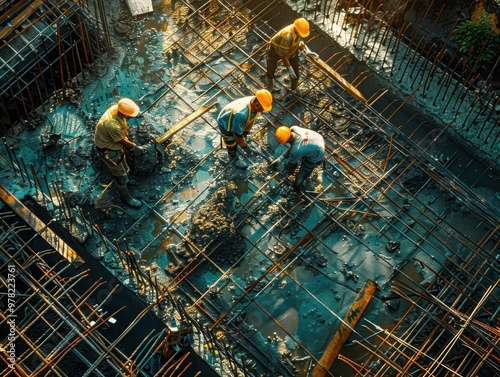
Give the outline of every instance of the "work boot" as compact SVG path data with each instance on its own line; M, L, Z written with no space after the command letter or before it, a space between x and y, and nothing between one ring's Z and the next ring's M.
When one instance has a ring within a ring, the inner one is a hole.
M117 185L117 190L118 190L121 201L127 205L132 208L139 208L142 204L140 201L132 197L129 192L127 186L123 186L119 187Z
M237 168L245 170L248 166L245 162L237 158L234 161L233 159L233 163Z
M273 81L273 79L268 77L266 77L266 89L270 92L272 92L274 88Z

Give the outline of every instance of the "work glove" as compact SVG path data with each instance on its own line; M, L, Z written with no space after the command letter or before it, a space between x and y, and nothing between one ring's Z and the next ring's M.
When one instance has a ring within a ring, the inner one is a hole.
M133 155L141 155L145 153L145 149L142 147L137 145L133 145L135 146L131 148L130 151Z
M306 56L313 59L318 59L319 57L320 56L316 53L312 51L304 44L304 48Z
M306 52L306 56L307 56L312 59L319 59L319 55L315 52L309 51L310 52Z
M278 169L281 164L285 159L285 157L284 155L280 155L278 158L271 162L270 166L275 169Z
M287 68L289 72L290 78L293 82L294 81L298 80L298 78L295 72L292 67L293 66L288 66Z

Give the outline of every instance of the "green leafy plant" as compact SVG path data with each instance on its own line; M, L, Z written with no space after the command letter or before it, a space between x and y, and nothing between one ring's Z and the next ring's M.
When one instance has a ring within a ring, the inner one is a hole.
M476 22L469 20L463 21L456 26L453 32L452 39L459 42L459 51L467 55L467 65L473 69L473 71L478 71L486 67L497 57L500 52L500 35L495 35L490 25L489 17L487 12L483 11L480 19Z

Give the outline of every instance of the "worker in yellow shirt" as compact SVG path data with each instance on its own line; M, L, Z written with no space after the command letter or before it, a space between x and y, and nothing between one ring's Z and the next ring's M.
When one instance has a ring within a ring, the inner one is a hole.
M95 128L94 138L94 142L101 158L114 178L116 186L122 201L129 206L133 208L137 208L141 206L141 202L130 195L127 187L129 167L126 160L125 150L129 150L135 154L144 154L144 149L128 139L127 134L128 129L127 120L138 116L140 111L139 106L132 100L128 98L121 98L118 103L111 106L100 118Z

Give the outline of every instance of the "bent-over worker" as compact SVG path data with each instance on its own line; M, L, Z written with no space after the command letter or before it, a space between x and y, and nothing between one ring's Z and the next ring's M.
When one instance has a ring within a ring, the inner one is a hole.
M252 150L248 145L246 138L253 126L254 122L261 112L269 112L272 108L273 99L271 93L265 89L261 89L256 92L254 96L248 96L233 101L228 104L222 109L217 118L217 122L225 144L227 148L229 156L236 167L242 169L246 169L247 165L244 161L240 160L237 155L237 147L242 148L247 154L251 154Z
M272 166L277 167L286 159L288 159L286 167L287 171L292 172L300 162L301 166L293 185L295 191L300 192L304 182L311 174L315 167L321 164L325 159L325 145L324 138L318 133L312 130L296 126L289 127L281 126L275 131L275 137L280 144L287 143L291 145L285 153L272 162Z
M121 98L118 103L111 106L100 118L95 128L94 141L101 158L106 165L114 179L120 198L124 203L133 208L137 208L141 206L141 202L130 195L127 187L129 167L126 160L125 149L130 151L135 154L144 154L144 149L128 139L127 134L128 129L127 120L138 116L140 111L139 106L132 100L128 98Z

